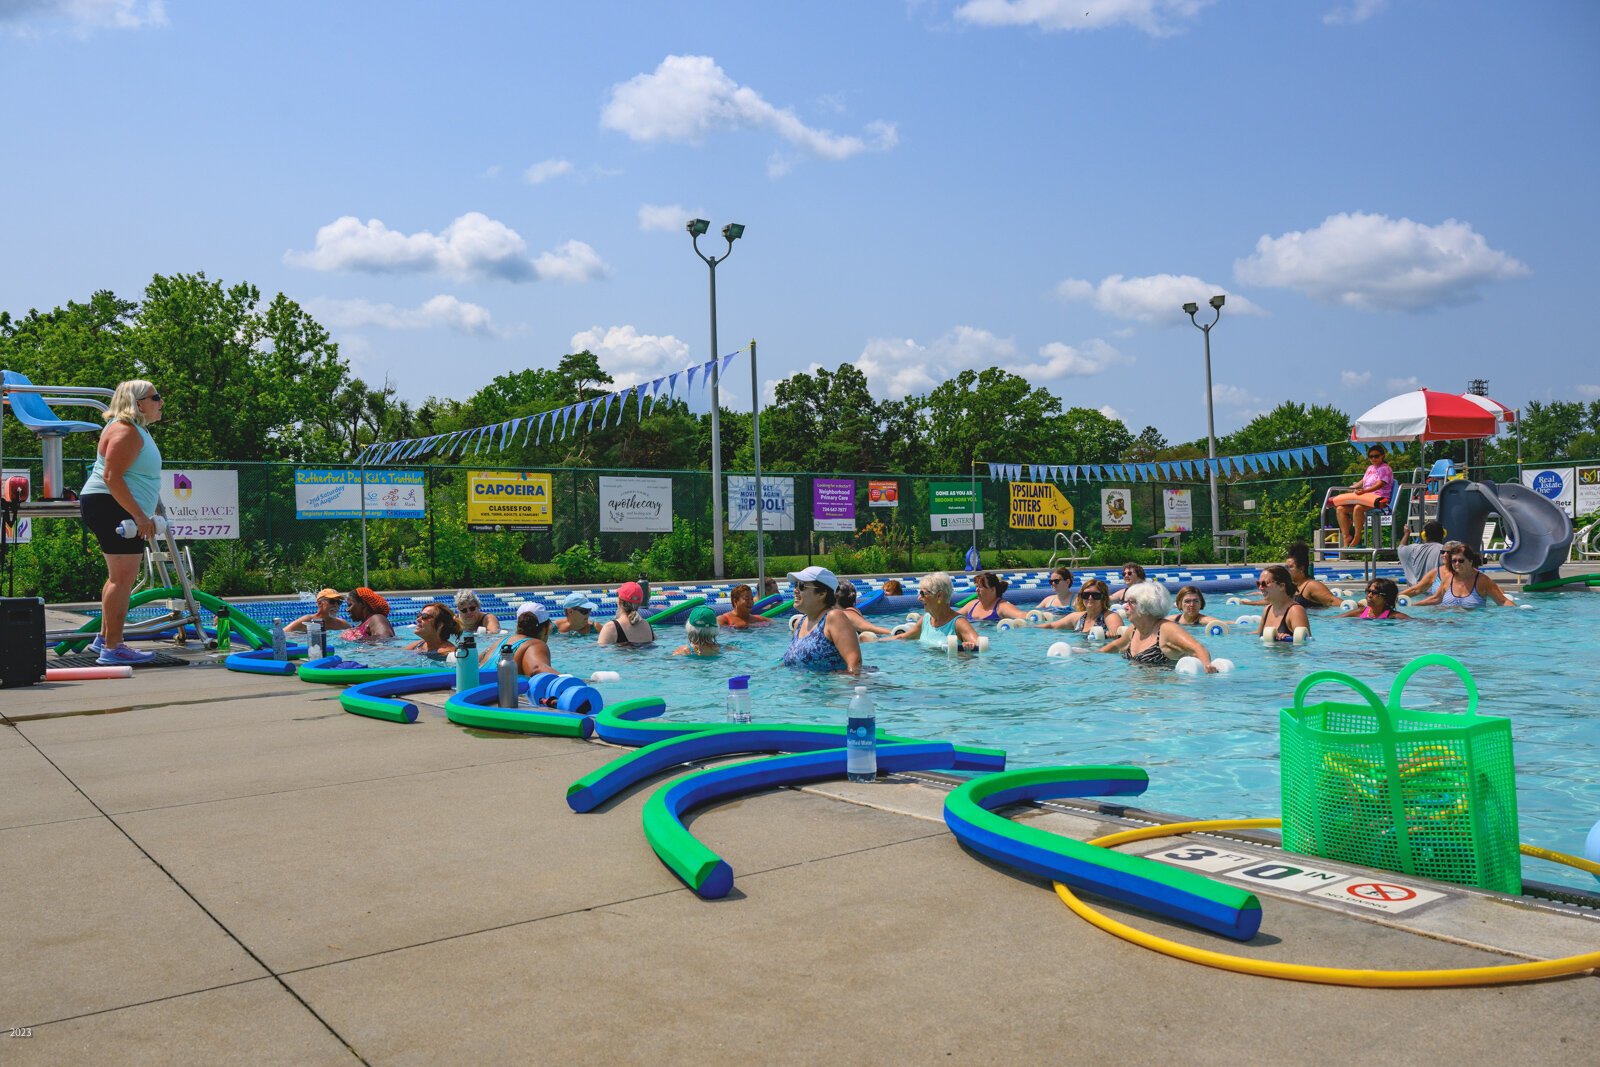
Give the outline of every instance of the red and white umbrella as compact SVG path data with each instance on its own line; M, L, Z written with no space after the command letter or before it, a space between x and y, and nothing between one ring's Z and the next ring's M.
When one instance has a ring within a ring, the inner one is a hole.
M1462 398L1493 414L1499 422L1511 423L1516 421L1516 414L1514 410L1491 398L1476 394L1469 393L1462 394Z
M1498 417L1475 401L1485 399L1419 389L1386 400L1360 416L1352 427L1350 438L1353 442L1430 441L1474 439L1492 437L1498 429Z

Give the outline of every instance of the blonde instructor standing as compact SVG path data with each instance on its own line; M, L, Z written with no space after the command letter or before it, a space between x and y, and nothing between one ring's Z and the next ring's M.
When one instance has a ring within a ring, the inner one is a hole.
M100 435L95 463L79 497L80 513L85 526L96 536L106 561L108 577L102 591L101 631L90 647L101 665L133 665L153 660L154 654L135 650L123 642L123 631L139 561L148 542L156 533L155 516L160 506L161 452L146 427L162 419L163 399L152 382L130 379L117 385L104 418L108 425ZM123 537L116 527L130 518L136 526L136 537Z

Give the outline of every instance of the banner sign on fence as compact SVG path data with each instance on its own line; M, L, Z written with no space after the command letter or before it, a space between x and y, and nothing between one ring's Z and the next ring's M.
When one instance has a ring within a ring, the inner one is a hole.
M1600 510L1600 467L1580 467L1576 469L1575 516L1586 516Z
M358 469L295 469L296 519L358 519L362 516L361 501L362 472ZM425 516L424 472L419 470L369 470L365 472L366 517L370 518L421 518Z
M600 532L670 532L672 528L672 478L644 478L599 476Z
M1167 489L1163 494L1165 524L1163 528L1167 532L1189 532L1193 530L1192 495L1191 490Z
M240 539L240 512L237 470L176 470L168 469L161 474L161 499L173 536L182 539Z
M929 507L930 527L933 532L980 529L984 529L982 509L982 487L980 483L968 482L934 482L929 484Z
M855 496L855 483L853 479L819 479L813 479L813 529L821 531L833 531L852 532L856 531Z
M1126 488L1101 489L1101 527L1107 530L1132 530L1131 495Z
M795 527L795 487L793 477L763 477L761 484L763 518L762 527L764 531L793 531ZM757 508L754 476L728 475L727 480L728 521L729 531L755 532Z
M0 533L9 544L31 543L32 527L32 518L19 517L15 529L9 522L0 527ZM31 471L24 469L6 469L0 472L0 485L14 476L23 478L28 488L28 498L31 499Z
M891 480L869 480L868 497L869 507L898 507L898 482Z
M1525 470L1522 475L1522 483L1560 507L1570 516L1574 515L1575 497L1575 468L1558 468L1556 469L1533 469Z
M467 526L471 532L525 532L550 530L552 518L552 476L548 473L535 473L516 471L468 471Z
M1049 530L1073 530L1075 517L1072 504L1056 486L1048 482L1010 482L1010 526L1014 529Z

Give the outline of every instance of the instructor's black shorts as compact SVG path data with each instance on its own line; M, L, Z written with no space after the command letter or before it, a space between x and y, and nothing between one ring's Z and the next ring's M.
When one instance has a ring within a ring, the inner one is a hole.
M96 537L104 555L125 555L142 553L148 545L142 537L125 538L117 530L118 524L133 517L108 493L93 493L80 496L79 501L81 518L85 525Z

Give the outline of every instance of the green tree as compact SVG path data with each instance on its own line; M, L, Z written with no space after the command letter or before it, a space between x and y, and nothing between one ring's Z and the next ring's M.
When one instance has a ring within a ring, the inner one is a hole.
M972 461L1001 460L1038 455L1042 444L1047 454L1054 443L1050 431L1053 418L1061 413L1060 400L1044 388L1034 388L1026 379L994 366L979 372L968 368L934 388L924 401L929 420L926 429L932 461L950 472L966 471ZM1040 457L1042 461L1062 462L1049 454Z
M842 364L833 372L820 368L813 373L801 372L776 384L774 402L762 412L763 462L779 469L822 471L871 471L885 469L881 443L878 405L873 401L865 376L852 364Z
M1351 419L1345 412L1328 405L1307 406L1286 400L1266 414L1258 416L1238 431L1218 439L1218 454L1223 456L1272 451L1309 445L1345 441L1350 433ZM1330 451L1330 464L1317 464L1307 470L1319 475L1341 470L1349 457L1339 450Z
M1540 463L1566 459L1586 459L1600 456L1600 401L1584 403L1558 400L1549 402L1531 401L1522 409L1518 424L1508 432L1501 434L1488 448L1488 460L1495 463L1512 463L1516 461L1519 435L1524 462Z

